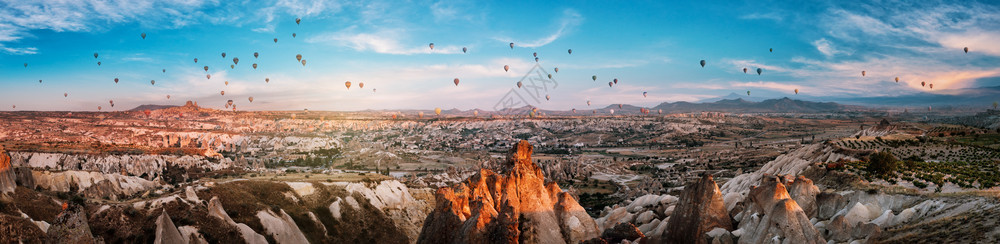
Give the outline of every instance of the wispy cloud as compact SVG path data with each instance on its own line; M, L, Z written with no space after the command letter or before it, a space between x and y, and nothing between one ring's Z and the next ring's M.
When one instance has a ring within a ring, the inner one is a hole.
M769 20L781 22L784 18L784 17L777 13L773 12L770 13L753 13L741 16L740 15L740 19L757 20Z
M403 55L420 54L456 54L461 53L461 47L450 45L435 45L434 49L429 48L429 43L426 45L417 46L409 44L405 45L399 40L406 37L406 31L395 29L382 30L371 32L356 32L354 28L349 28L338 32L323 34L305 40L310 43L323 43L338 46L346 47L357 51L366 52L372 52L386 54L399 54Z
M817 50L827 57L831 57L840 54L848 54L848 52L840 50L835 47L832 42L824 38L822 38L811 43L815 46Z
M537 48L548 44L571 32L584 21L583 16L573 9L567 9L563 11L563 15L559 19L558 29L551 34L540 39L534 40L517 40L513 38L505 37L495 38L498 40L504 42L514 42L517 46L531 48Z
M0 45L0 50L1 50L6 53L14 55L25 55L36 54L38 50L34 47L28 47L18 48L6 47L5 45L1 44Z

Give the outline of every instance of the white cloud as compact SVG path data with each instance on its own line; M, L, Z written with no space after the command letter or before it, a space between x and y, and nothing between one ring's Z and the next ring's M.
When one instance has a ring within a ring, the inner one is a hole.
M811 43L816 47L816 49L827 57L831 57L840 54L849 54L848 52L840 50L833 46L832 42L824 38L820 38L822 39L817 40Z
M310 43L323 43L351 48L357 51L366 52L372 52L386 54L399 54L403 55L420 54L456 54L461 53L461 46L441 45L436 44L433 50L429 48L429 43L424 45L417 46L409 44L405 45L399 40L405 38L407 35L405 31L396 29L388 30L381 30L373 32L363 33L354 32L354 28L349 28L339 32L323 34L305 40Z
M553 33L540 39L527 41L504 37L495 39L505 42L514 42L516 46L522 47L533 48L541 47L550 43L569 33L582 23L585 18L573 9L567 9L563 11L563 15L559 20L559 28Z

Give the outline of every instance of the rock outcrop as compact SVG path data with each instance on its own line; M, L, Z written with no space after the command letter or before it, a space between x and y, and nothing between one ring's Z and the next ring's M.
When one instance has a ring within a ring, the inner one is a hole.
M668 223L664 240L669 243L707 243L711 241L705 238L706 233L720 227L727 231L732 231L732 222L726 209L720 190L711 175L706 174L698 181L688 185L684 189L677 205Z
M14 192L16 188L16 180L14 168L11 162L11 158L6 152L2 146L0 146L0 194L9 194Z
M748 197L740 205L744 208L742 212L736 215L739 220L739 228L736 232L739 236L738 243L771 243L775 242L788 243L826 243L820 232L813 226L806 214L796 201L789 195L782 178L767 176L762 179L760 185L751 189Z
M179 243L187 244L188 240L183 238L180 232L176 227L170 218L166 211L163 211L156 221L156 225L155 236L154 244L181 244Z
M265 237L255 232L252 228L245 224L241 223L237 223L233 220L230 217L226 212L221 203L217 197L214 197L209 201L208 208L209 215L219 218L226 222L228 224L236 227L240 231L241 235L246 243L253 244L266 244L267 242Z
M598 237L599 233L595 222L569 193L564 192L553 182L546 183L541 169L530 160L533 148L527 141L522 140L512 149L505 166L500 174L488 169L484 169L462 182L450 187L439 188L435 194L436 202L435 209L427 216L417 243L576 243Z
M59 214L53 223L48 229L47 236L48 242L53 243L97 243L98 241L92 234L87 221L87 217L82 208L77 206L71 206L71 207Z

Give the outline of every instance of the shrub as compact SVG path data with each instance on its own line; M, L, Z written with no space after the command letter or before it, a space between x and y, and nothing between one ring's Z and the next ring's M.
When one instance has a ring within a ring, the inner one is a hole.
M866 167L868 173L878 176L884 176L893 174L896 170L898 166L898 163L896 159L892 154L887 151L881 151L871 155L868 167Z

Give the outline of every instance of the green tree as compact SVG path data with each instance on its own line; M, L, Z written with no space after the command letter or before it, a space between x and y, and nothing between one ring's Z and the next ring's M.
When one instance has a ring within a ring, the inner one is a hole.
M886 151L881 151L871 155L867 169L870 174L877 176L887 176L893 174L896 170L899 164L897 160L890 152Z

